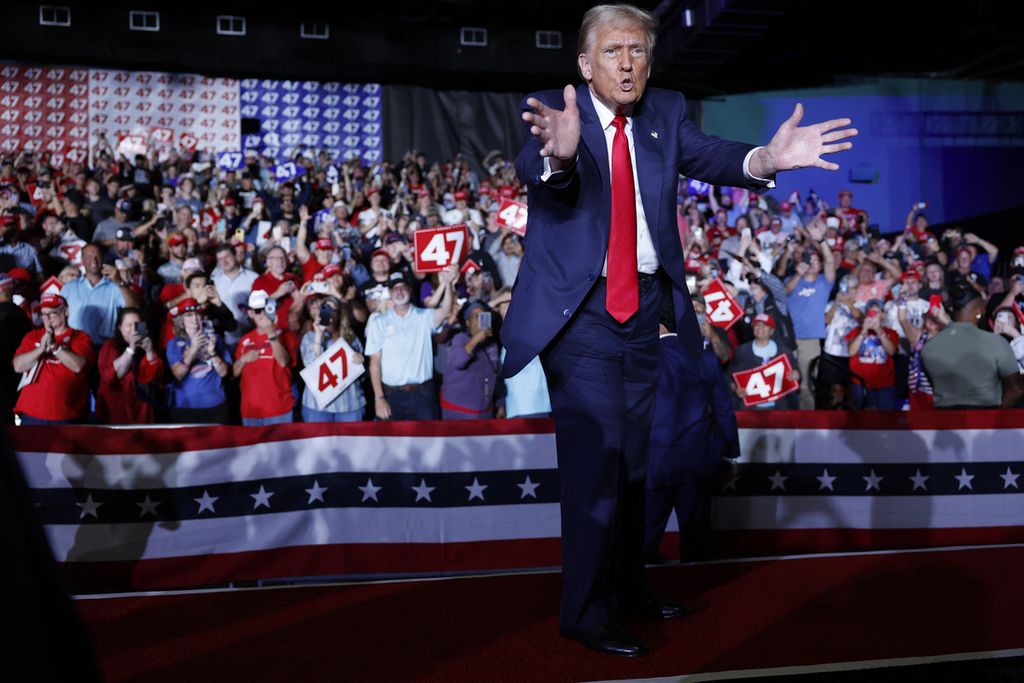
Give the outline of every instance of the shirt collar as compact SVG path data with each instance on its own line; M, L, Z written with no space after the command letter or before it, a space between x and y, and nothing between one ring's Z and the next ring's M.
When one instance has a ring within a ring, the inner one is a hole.
M671 337L678 336L677 333L674 333L668 332L660 335L659 338Z
M603 104L595 95L588 87L588 91L603 131L607 130L615 117L615 113ZM633 116L626 116L626 129L631 131Z

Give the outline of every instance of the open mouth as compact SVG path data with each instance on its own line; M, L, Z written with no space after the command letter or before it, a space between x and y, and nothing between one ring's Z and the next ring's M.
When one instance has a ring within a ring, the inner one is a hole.
M635 84L631 81L622 81L620 84L620 89L625 92L633 91L632 90Z

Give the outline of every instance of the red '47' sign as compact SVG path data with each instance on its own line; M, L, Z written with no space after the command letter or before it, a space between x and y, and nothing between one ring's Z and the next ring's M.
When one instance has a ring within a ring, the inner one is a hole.
M746 406L752 406L775 401L792 392L798 390L800 382L787 378L792 369L787 355L782 354L759 366L750 370L735 372L732 376L737 385L745 391L743 399Z
M343 338L339 338L300 373L308 389L321 409L327 406L350 385L364 373L364 365L354 362L355 352Z
M440 272L450 264L458 264L468 251L468 229L464 224L456 226L417 230L413 233L415 260L414 269L419 273Z
M724 329L728 329L732 326L743 316L744 312L739 303L726 288L720 280L714 279L702 293L705 301L708 319L711 324Z
M496 220L496 224L506 226L512 231L521 236L525 236L527 225L527 206L523 203L507 199L503 199L499 208Z

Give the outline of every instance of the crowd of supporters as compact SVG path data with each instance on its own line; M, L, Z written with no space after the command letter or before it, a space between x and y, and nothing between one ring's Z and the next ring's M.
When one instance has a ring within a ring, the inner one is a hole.
M500 381L500 325L528 239L498 223L501 200L527 201L513 167L495 151L479 162L477 173L466 158L434 163L411 151L399 163L332 160L324 153L297 156L301 174L283 183L274 178L275 160L250 152L241 171L223 171L205 153L124 158L99 141L90 167L69 163L51 169L45 157L24 153L0 163L0 410L6 422L178 423L260 424L387 419L467 419L545 415L551 411L538 359L512 380ZM726 372L740 408L745 391L731 375L787 354L800 390L754 409L912 408L1013 405L1020 399L1021 324L1024 301L1024 247L1002 261L992 243L955 229L930 232L923 203L913 205L903 229L884 235L844 191L834 208L815 195L783 201L722 187L692 194L681 182L678 222L692 296L704 334ZM468 227L468 268L455 265L430 275L415 271L412 234L417 229L459 224ZM366 373L323 406L298 375L342 338ZM743 310L726 330L700 294L713 280L720 280Z

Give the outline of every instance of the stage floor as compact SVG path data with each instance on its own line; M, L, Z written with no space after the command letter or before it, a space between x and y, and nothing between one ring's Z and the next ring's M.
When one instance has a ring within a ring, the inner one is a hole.
M401 681L530 681L715 680L925 664L950 660L1007 658L1024 656L1024 589L1024 544L728 561L651 568L651 582L661 595L688 603L695 613L673 622L628 621L627 626L654 650L646 659L626 660L595 653L558 636L557 615L560 575L553 572L365 583L328 584L109 596L84 596L75 601L94 641L104 674L109 681Z

